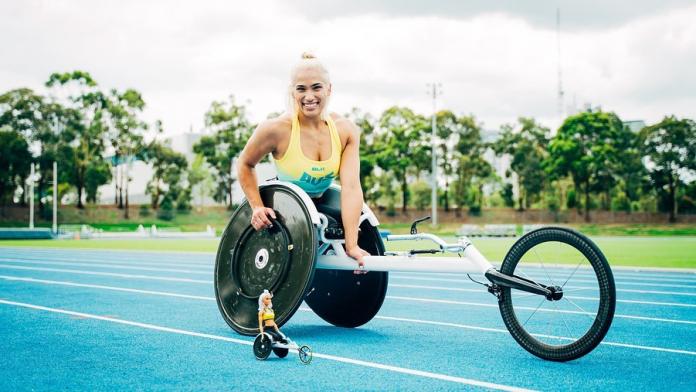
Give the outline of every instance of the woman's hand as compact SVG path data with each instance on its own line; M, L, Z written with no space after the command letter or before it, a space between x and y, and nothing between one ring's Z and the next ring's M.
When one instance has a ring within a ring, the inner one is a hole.
M360 269L354 270L354 274L365 274L369 271L364 270L364 262L362 259L363 256L371 256L368 252L362 249L358 246L356 246L346 250L347 255L357 260L359 268Z
M254 229L258 231L267 227L272 227L272 223L270 218L275 219L277 218L273 209L265 207L254 207L253 210L251 220L251 224Z

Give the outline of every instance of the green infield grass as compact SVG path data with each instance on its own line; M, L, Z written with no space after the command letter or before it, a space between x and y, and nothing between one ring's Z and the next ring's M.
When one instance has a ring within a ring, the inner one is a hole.
M621 266L679 268L696 268L696 237L682 236L673 237L592 237L612 265ZM0 241L0 247L7 246L45 247L73 249L97 249L194 252L216 252L219 240L215 239L143 239L141 240L16 240ZM500 262L516 239L512 238L473 238L473 243L491 262ZM432 248L434 244L426 241L406 241L402 242L386 242L387 249L392 251ZM447 242L456 242L455 237L444 237Z

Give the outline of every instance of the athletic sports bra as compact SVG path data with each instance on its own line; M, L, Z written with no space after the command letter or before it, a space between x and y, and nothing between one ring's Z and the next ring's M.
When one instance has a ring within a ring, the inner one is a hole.
M273 320L274 318L274 313L273 309L269 308L265 308L263 311L262 318L264 321L267 320Z
M287 150L281 159L275 160L275 164L278 174L278 179L282 181L287 181L297 185L309 194L310 197L320 197L338 175L341 159L342 147L337 129L333 120L329 117L327 121L331 137L331 145L332 149L329 159L321 161L317 161L307 158L302 151L300 143L300 126L298 117L296 114L293 118L289 145Z

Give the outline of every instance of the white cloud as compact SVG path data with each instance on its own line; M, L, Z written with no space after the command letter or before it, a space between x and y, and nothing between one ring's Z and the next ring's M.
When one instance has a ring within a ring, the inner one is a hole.
M290 65L307 49L314 51L329 67L334 85L333 110L346 113L353 105L376 114L394 104L409 106L422 113L429 113L432 106L425 93L426 82L442 82L444 93L439 105L459 113L473 113L490 128L514 120L519 116L534 116L551 126L556 126L556 36L553 29L529 16L535 8L511 12L501 8L454 17L405 11L394 17L385 12L358 12L328 19L281 2L256 2L253 6L224 1L190 2L149 1L145 2L31 1L0 3L3 56L0 71L0 91L26 86L40 91L50 72L87 69L105 88L135 88L142 92L148 105L146 116L149 120L162 119L169 134L203 127L203 114L213 100L223 100L233 93L240 102L248 101L252 120L262 120L268 112L282 110ZM677 8L672 4L654 13L631 10L614 18L624 23L597 23L593 30L563 29L562 52L566 104L576 98L578 106L587 101L618 113L624 119L658 120L667 113L696 118L696 74L689 69L696 61L696 6ZM611 17L597 13L598 20ZM553 25L555 13L547 15Z

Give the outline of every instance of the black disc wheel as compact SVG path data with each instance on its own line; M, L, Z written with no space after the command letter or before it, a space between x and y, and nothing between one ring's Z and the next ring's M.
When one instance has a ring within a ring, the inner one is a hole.
M272 350L272 343L271 338L267 335L262 339L263 334L258 334L254 342L253 349L256 359L260 360L264 360L269 357Z
M214 280L216 298L221 314L229 326L239 333L247 335L255 335L258 331L258 299L263 290L269 290L273 295L273 305L275 312L275 323L280 327L297 311L314 276L315 257L317 244L316 235L308 210L298 195L288 188L281 185L262 186L260 192L264 205L275 210L276 218L272 228L257 231L250 225L251 209L246 201L235 211L222 237L217 254Z
M313 357L311 348L309 346L303 345L298 349L298 353L300 361L305 364L307 364L311 363Z
M385 298L388 284L388 272L369 271L369 273L356 275L351 271L323 269L317 269L315 275L305 300L308 306L322 319L336 326L351 328L360 326L370 321L379 311ZM378 230L365 219L360 226L358 236L358 245L372 255L384 255L385 248ZM336 227L343 228L340 210L340 191L333 187L328 189L320 199L314 202L319 212L334 220Z
M541 358L554 361L567 361L579 358L593 350L603 339L612 323L616 299L614 279L607 260L598 247L589 239L580 233L564 228L549 227L533 231L520 238L509 251L503 262L500 272L533 281L540 285L552 287L556 294L551 298L506 287L501 287L499 306L505 325L513 337L524 349Z
M273 350L274 354L280 358L284 358L288 355L289 351L289 349L285 348L273 348Z

